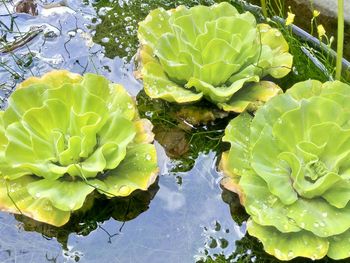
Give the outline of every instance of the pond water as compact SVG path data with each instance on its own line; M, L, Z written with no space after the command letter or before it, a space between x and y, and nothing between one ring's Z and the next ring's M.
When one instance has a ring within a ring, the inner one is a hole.
M175 166L165 154L161 146L157 144L161 169L158 185L159 189L151 203L142 204L135 209L135 213L140 215L133 220L127 221L121 215L119 221L111 219L97 223L96 229L87 236L77 234L55 229L42 224L36 224L27 219L21 219L5 213L0 213L0 262L143 262L147 261L158 262L192 262L202 258L209 249L211 253L224 253L231 254L234 250L234 241L244 235L244 229L237 226L230 216L229 206L222 201L219 183L220 176L216 171L215 165L216 155L213 151L200 156L192 169L188 172L172 173L171 169ZM51 8L39 7L39 15L35 17L25 14L14 14L14 31L29 32L34 26L41 27L43 31L25 46L12 53L1 55L1 63L6 63L8 67L19 73L18 78L1 67L0 80L3 84L3 97L8 97L16 82L33 74L40 75L52 69L64 68L78 73L95 72L102 74L111 80L124 85L134 97L143 87L133 78L134 65L131 59L136 50L135 35L138 21L142 17L132 17L134 10L128 10L127 2L80 4L76 1L66 6ZM127 10L128 14L118 14L122 20L124 32L120 32L121 25L109 33L109 27L100 32L105 16L111 8L107 5L114 5L118 7L118 11ZM1 22L11 29L11 16L1 16ZM13 41L15 37L22 37L19 33L7 33L6 41ZM0 5L1 14L7 14L6 8L13 9L10 3ZM152 7L143 3L144 9L140 15L145 16ZM106 44L110 41L117 44L105 48L98 43ZM129 213L124 205L119 213ZM21 66L20 60L28 63ZM129 36L129 42L122 39ZM103 7L97 9L95 5ZM134 200L128 202L139 202Z
M141 115L150 118L155 126L160 173L158 182L146 193L138 192L131 197L114 201L110 203L97 203L91 213L83 217L77 216L72 223L60 229L37 223L29 219L0 212L0 262L85 262L89 263L106 262L247 262L277 262L263 252L259 243L254 239L245 236L245 215L234 194L222 190L219 183L221 176L217 171L217 159L225 145L219 144L224 128L231 116L217 114L214 123L205 123L194 131L183 128L177 114L178 107L158 101L150 101L141 91L143 85L134 78L135 63L133 58L137 50L137 23L143 19L151 9L159 7L172 8L180 4L213 4L210 0L199 1L193 0L174 1L156 0L148 1L142 0L99 1L57 1L55 6L45 2L38 5L38 16L13 13L12 1L0 1L0 46L33 35L31 40L13 52L1 53L0 58L0 96L3 100L2 107L6 107L6 99L11 93L18 82L32 75L41 75L53 69L65 69L82 74L88 72L101 74L114 82L123 84L132 96L137 96ZM291 46L292 51L300 55L290 76L279 82L287 88L307 74L304 68L308 62L315 77L321 80L328 80L330 75L314 66L300 50ZM197 110L207 105L197 105ZM170 117L163 112L174 113Z

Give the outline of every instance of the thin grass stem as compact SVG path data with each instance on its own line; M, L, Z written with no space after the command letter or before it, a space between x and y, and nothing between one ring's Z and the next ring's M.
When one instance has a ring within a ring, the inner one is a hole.
M338 0L338 27L337 46L337 51L336 70L336 78L337 80L341 80L342 66L343 50L344 40L344 0Z
M267 11L266 0L261 0L261 5L263 14L266 19L267 16Z
M21 30L20 31L19 27L16 22L14 17L13 16L11 12L6 4L5 0L2 0L2 2L6 10L13 21L16 28L19 33L20 36L23 37ZM25 42L24 46L26 47L29 52L29 53L33 53L32 52L27 44ZM30 68L29 69L30 73L34 76L34 74Z

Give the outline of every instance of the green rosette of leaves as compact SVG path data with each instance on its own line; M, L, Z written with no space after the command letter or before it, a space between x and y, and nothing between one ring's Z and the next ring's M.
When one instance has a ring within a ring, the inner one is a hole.
M150 143L153 141L152 126L150 122L139 118L134 101L121 85L111 83L102 76L91 74L82 76L64 71L53 71L40 78L30 78L19 85L8 101L8 108L0 113L0 210L23 214L36 220L57 226L65 225L73 211L81 209L87 196L95 190L109 198L119 196L127 196L136 189L146 190L154 181L158 171L155 147Z
M257 111L255 116L244 113L231 121L226 130L224 141L231 143L231 149L223 154L220 165L225 175L222 182L225 187L239 194L241 202L250 216L247 225L249 234L258 238L263 244L266 251L281 260L289 260L299 256L318 260L326 256L336 260L350 257L350 103L350 86L339 81L323 83L311 80L296 84L284 94L273 98Z
M138 35L140 42L140 68L137 75L143 79L145 92L152 98L160 98L171 102L184 103L194 102L204 98L214 103L226 111L242 112L257 102L264 102L279 93L280 89L276 85L272 88L254 84L267 75L277 78L283 77L289 73L292 65L292 55L288 53L289 46L280 32L266 24L257 24L253 15L248 12L240 14L230 3L224 2L209 7L200 5L190 8L180 6L173 10L167 11L161 8L151 11L144 21L139 23ZM244 85L249 82L252 85Z

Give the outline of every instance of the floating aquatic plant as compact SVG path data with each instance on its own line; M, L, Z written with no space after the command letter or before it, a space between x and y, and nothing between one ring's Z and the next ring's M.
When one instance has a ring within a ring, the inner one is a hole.
M350 156L350 86L339 81L323 83L311 80L296 84L284 94L272 99L257 111L255 116L244 113L231 121L226 130L224 140L231 143L231 149L222 156L221 167L225 174L222 184L227 188L239 194L241 202L250 216L247 225L249 234L261 240L266 251L281 260L289 260L295 257L303 257L318 259L328 256L333 259L341 259L349 257L350 237L350 164L349 160Z
M0 210L23 214L35 219L57 226L65 224L69 219L72 212L81 208L87 196L95 190L108 197L127 196L136 189L146 190L150 184L154 182L157 172L155 145L149 144L153 141L152 126L150 122L139 117L133 100L121 85L111 83L102 76L91 74L82 76L64 71L54 71L39 78L30 78L19 85L8 101L8 108L0 113Z
M243 85L246 83L259 81L262 76L270 75L277 79L289 74L292 63L292 55L288 53L289 46L280 32L266 24L257 24L253 15L248 12L240 14L230 3L224 2L210 7L200 6L189 8L180 6L173 10L167 11L161 8L151 11L144 21L139 24L138 34L141 45L140 53L141 67L139 76L143 79L145 91L152 98L161 98L171 102L184 103L198 101L204 97L226 111L242 112L249 105L266 97L271 97L271 87L267 88L261 85ZM273 95L277 94L280 90L274 85ZM247 103L240 104L242 95Z

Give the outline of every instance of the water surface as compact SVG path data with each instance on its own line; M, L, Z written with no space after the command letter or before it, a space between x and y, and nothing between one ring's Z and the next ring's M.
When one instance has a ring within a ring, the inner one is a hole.
M153 120L156 130L165 133L164 137L156 136L157 140L164 145L162 138L170 135L185 145L179 149L167 149L156 143L159 159L160 171L159 180L149 193L144 193L128 199L109 204L99 203L89 217L77 219L76 223L61 229L51 228L43 224L37 224L27 219L0 212L0 262L32 263L51 262L84 262L88 263L131 262L167 262L171 263L204 262L272 262L272 258L262 251L261 246L257 241L246 237L237 243L245 234L245 224L241 224L246 218L234 195L227 192L223 192L219 184L221 176L217 171L216 163L221 150L226 146L219 143L227 121L234 116L222 116L219 122L214 125L204 125L196 132L186 130L173 119L171 126L166 126L162 120L163 115L156 119L157 112L173 112L176 107L156 101L147 100L141 92L142 84L134 78L135 63L133 58L137 50L137 23L143 19L151 9L161 6L168 9L180 4L192 5L201 4L213 4L212 0L182 0L172 1L158 0L80 1L72 0L65 6L50 8L38 6L38 17L25 14L8 14L6 7L12 12L13 8L11 0L0 4L0 45L14 40L33 30L33 26L41 30L30 42L13 52L0 55L0 96L3 100L2 106L6 108L6 99L11 93L17 83L32 75L38 76L53 69L65 69L82 74L89 72L101 74L114 82L123 84L132 96L137 95L141 114ZM305 76L309 70L320 80L328 80L329 76L315 67L301 52L299 46L291 50L299 56L290 76L281 82L286 88ZM304 65L311 65L306 70Z

